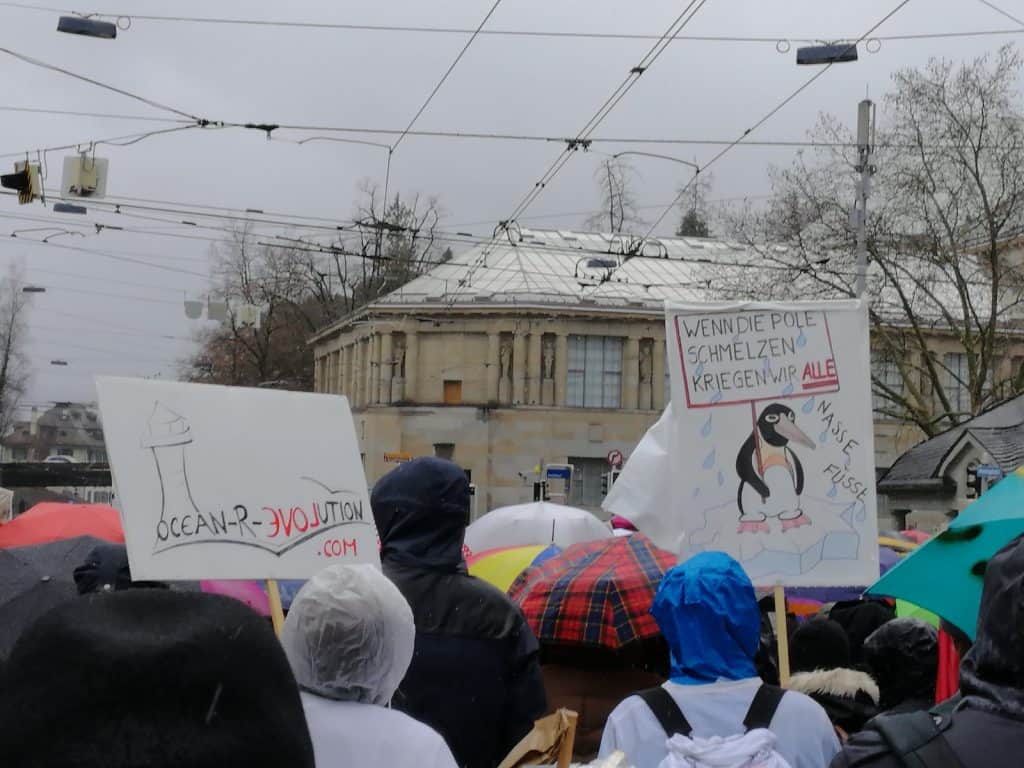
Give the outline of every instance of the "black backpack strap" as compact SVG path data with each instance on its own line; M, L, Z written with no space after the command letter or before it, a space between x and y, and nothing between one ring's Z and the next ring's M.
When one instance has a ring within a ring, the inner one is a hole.
M873 719L868 726L879 733L894 755L898 757L907 768L962 768L962 764L943 735L940 728L930 714L922 711L895 715L881 715Z
M689 737L692 732L692 727L669 692L659 685L658 687L647 689L636 693L645 703L655 716L661 726L669 737L678 734Z
M762 684L755 695L743 723L747 731L759 728L768 728L785 693L784 689L766 684Z

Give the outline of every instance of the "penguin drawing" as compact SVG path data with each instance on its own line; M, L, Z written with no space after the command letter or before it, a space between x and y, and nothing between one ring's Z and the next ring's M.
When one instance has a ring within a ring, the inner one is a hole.
M739 532L769 532L767 518L779 518L783 532L810 523L810 519L805 516L800 506L800 499L804 486L804 469L791 444L796 443L813 450L816 444L795 424L795 412L784 404L773 403L763 409L752 433L743 444L736 458L736 470L740 480L737 496L739 511Z

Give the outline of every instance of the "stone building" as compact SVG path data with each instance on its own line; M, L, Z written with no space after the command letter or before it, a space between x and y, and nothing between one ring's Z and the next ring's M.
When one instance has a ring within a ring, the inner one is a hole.
M368 481L374 482L397 462L413 456L436 455L452 458L468 470L477 489L477 512L532 499L536 467L572 463L576 475L567 502L597 510L602 498L602 479L611 450L629 454L668 400L664 316L664 300L705 301L715 280L715 262L755 266L760 256L740 245L709 238L661 238L642 245L617 236L517 229L512 241L474 248L314 335L315 390L346 395L352 406ZM882 417L875 421L876 464L880 475L924 436L916 427ZM936 333L936 349L955 367L958 350ZM879 377L899 376L894 365L880 358L872 363ZM965 385L951 380L948 395L966 398ZM880 514L887 515L886 499L880 498Z

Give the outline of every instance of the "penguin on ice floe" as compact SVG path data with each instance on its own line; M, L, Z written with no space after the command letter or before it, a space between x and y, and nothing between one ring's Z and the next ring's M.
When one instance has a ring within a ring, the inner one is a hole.
M790 446L793 442L814 450L816 444L795 424L795 412L784 404L774 403L764 408L758 419L754 430L741 447L736 459L736 470L740 480L737 496L739 511L739 532L768 532L767 518L779 518L783 532L810 523L800 507L800 499L804 486L804 471L801 462Z

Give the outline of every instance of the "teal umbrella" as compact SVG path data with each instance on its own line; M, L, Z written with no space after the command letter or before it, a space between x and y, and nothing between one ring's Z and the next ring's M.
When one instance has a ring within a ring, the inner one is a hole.
M898 598L930 611L958 627L974 639L976 625L987 561L1005 545L1024 532L1024 467L1009 475L967 508L940 534L919 547L883 576L868 590L868 594Z

